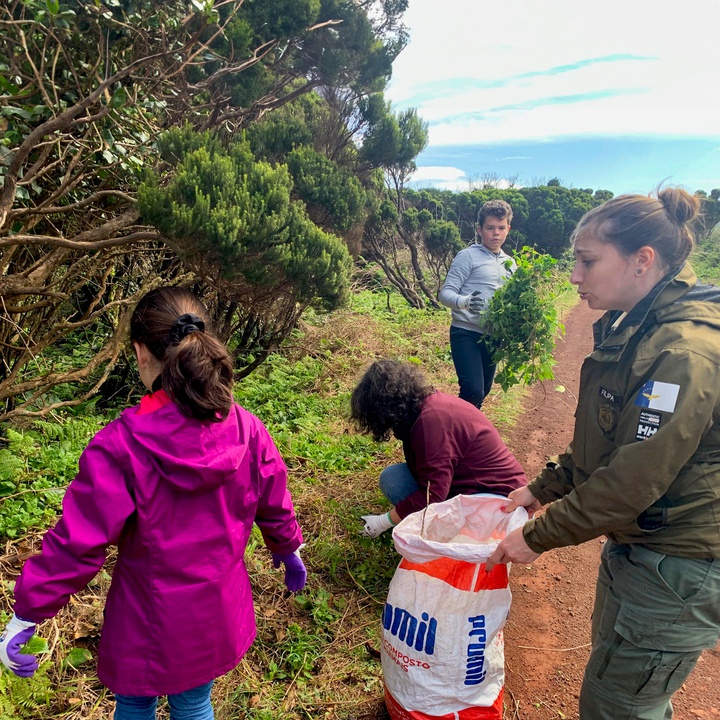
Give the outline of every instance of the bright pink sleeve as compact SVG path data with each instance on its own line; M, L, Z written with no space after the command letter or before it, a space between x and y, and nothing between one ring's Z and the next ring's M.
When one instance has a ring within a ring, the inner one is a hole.
M287 487L287 468L279 452L267 430L260 424L260 431L257 437L259 458L257 468L259 476L259 492L258 505L255 521L261 531L266 545L271 552L286 554L294 552L303 542L301 529L297 521L291 497Z
M63 502L63 513L56 525L45 534L40 555L29 558L15 587L15 613L21 618L37 622L55 615L68 601L71 595L84 588L103 566L107 546L118 542L125 523L135 509L134 501L128 488L115 447L113 431L110 425L93 438L80 458L78 474L68 487Z

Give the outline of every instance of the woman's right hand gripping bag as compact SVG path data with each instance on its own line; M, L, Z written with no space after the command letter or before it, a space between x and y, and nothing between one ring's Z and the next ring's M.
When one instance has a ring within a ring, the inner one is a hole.
M507 515L501 510L508 502L506 497L484 495L460 495L408 516L393 530L394 544L402 559L392 579L382 617L382 660L386 704L392 720L501 720L503 711L504 666L503 629L511 603L507 565L497 564L490 573L485 572L484 563L504 537L527 521L527 513L522 507Z

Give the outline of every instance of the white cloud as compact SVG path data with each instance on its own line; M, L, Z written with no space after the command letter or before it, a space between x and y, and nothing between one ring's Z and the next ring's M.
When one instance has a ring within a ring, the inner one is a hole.
M469 180L464 171L454 167L444 166L424 166L418 168L411 177L409 182L414 186L419 188L426 187L431 187L448 190L459 191L463 191L468 190Z
M463 170L454 167L440 166L422 166L413 174L413 181L420 182L430 180L438 180L448 182L463 180L467 183L467 178Z
M445 121L430 127L429 140L432 145L477 144L509 142L515 140L548 140L559 137L565 138L608 135L639 136L681 136L685 135L717 137L720 131L719 124L708 119L691 124L687 120L687 114L683 109L668 107L657 113L649 113L641 108L593 107L589 102L574 106L542 107L522 112L504 113L487 120L467 120L460 122Z
M720 66L720 43L716 40L720 17L720 2L711 0L611 0L595 5L576 0L443 0L441 10L439 0L411 0L406 17L412 41L395 62L388 97L399 107L417 107L422 118L430 122L431 145L529 140L580 135L623 135L720 136L720 115L717 70Z
M464 171L452 166L423 166L418 168L409 181L412 186L419 189L429 187L455 191L467 191L482 185L483 179L478 177L468 177ZM492 177L487 178L494 186L503 189L509 187L508 180Z

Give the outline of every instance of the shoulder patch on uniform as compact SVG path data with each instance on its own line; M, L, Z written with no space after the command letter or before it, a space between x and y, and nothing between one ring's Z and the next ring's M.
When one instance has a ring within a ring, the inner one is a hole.
M660 414L647 411L640 411L638 425L635 438L637 440L644 440L650 438L656 433L660 426L662 418Z
M676 384L653 381L648 381L643 386L638 394L634 404L640 407L667 412L673 412L675 408L680 388L680 386Z
M603 387L599 387L599 392L600 396L608 402L617 405L623 405L623 397L620 395Z

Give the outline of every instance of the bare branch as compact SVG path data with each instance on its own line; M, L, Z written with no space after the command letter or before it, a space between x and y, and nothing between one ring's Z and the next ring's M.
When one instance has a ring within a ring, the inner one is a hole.
M170 52L164 51L136 60L99 84L94 91L74 105L58 115L41 124L30 133L16 150L7 172L2 193L0 195L0 229L5 225L8 212L13 202L18 173L26 158L42 138L68 128L77 115L94 105L100 98L105 90L126 77L139 68L144 66L157 59L168 56Z
M13 219L23 217L27 215L68 213L96 203L101 200L107 197L117 197L128 203L134 204L138 201L133 197L124 192L117 190L105 190L93 194L77 202L62 206L57 206L33 208L24 208L11 211L11 216Z
M161 240L162 236L158 232L145 231L130 234L126 236L116 237L107 240L88 242L77 242L53 236L17 235L4 239L0 239L0 248L20 242L26 244L49 245L53 247L87 251L96 250L148 240Z

